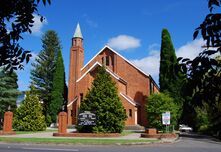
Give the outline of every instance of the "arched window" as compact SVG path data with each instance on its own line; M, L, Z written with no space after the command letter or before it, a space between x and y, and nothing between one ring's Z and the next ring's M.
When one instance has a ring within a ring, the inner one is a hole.
M132 117L132 109L129 109L129 117Z
M109 66L110 64L110 57L108 56L104 56L106 57L102 57L102 64L106 66Z
M109 56L106 56L106 66L110 66L109 65L110 60L109 62Z

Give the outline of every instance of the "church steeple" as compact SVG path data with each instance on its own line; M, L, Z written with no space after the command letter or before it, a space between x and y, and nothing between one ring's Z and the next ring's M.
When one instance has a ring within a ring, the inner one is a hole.
M79 23L78 23L74 34L72 38L72 43L70 51L70 60L69 71L68 94L68 123L69 125L76 124L78 109L80 105L80 93L78 89L77 81L81 76L81 68L83 67L84 59L84 58L83 37L81 31ZM75 107L74 105L75 103Z
M72 46L78 46L83 48L83 38L80 27L79 23L78 23L76 28L75 31L75 32L72 38Z
M80 27L79 23L78 22L76 29L75 30L75 34L74 32L73 38L79 38L83 39L83 38Z

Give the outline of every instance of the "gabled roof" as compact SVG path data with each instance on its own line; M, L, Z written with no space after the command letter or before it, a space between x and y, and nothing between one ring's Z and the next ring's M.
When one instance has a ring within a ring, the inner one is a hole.
M116 51L114 50L110 47L106 45L91 59L88 63L86 63L82 69L80 70L82 70L92 61L93 61L96 56L97 56L103 51L107 48L111 51L116 54L122 58L136 69L146 76L149 77L149 74L147 74L132 63L121 55Z
M95 62L82 76L75 82L78 82L86 76L87 74L88 73L94 69L98 66L102 66L102 64L97 61L98 62ZM126 81L116 74L112 72L112 71L107 68L105 68L108 73L115 78L115 79L120 80L124 82L126 82Z
M78 97L77 96L73 99L75 100L73 100L66 106L68 107L72 105L76 100L77 102Z
M126 102L127 101L134 106L139 105L140 105L140 104L136 102L130 97L122 93L119 94L122 96L125 100L126 98Z

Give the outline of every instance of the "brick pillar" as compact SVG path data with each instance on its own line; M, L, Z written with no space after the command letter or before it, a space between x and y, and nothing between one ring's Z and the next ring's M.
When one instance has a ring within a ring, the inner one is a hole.
M67 113L65 112L60 112L58 118L59 124L58 129L58 133L67 133Z
M9 111L5 112L4 116L3 131L4 132L8 133L6 132L12 132L12 125L13 113Z
M157 133L157 132L156 128L148 128L146 131L147 134L152 135L156 135Z

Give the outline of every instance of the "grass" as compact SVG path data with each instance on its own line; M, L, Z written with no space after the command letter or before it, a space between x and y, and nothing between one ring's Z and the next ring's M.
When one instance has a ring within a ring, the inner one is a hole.
M121 136L124 136L134 133L133 131L124 130L121 134Z
M55 138L57 137L51 138L28 138L10 137L0 137L0 142L19 143L33 143L46 144L50 143L51 144L72 144L99 145L111 145L116 144L120 145L131 144L146 144L156 142L160 140L139 139L100 139L96 138L90 139L85 139L77 138L79 139L73 138ZM42 132L57 132L57 129L48 129L45 131L40 131L36 132L30 131L16 131L16 134L32 134ZM128 131L126 130L121 133L121 136L125 136L130 134L134 132L130 131Z
M145 144L156 142L160 140L154 140L138 139L134 140L120 139L78 139L74 138L76 139L58 138L24 138L6 137L0 137L0 142L20 143L34 143L49 144L47 143L56 144L78 144L95 145L110 145L117 144L121 145L130 144Z

